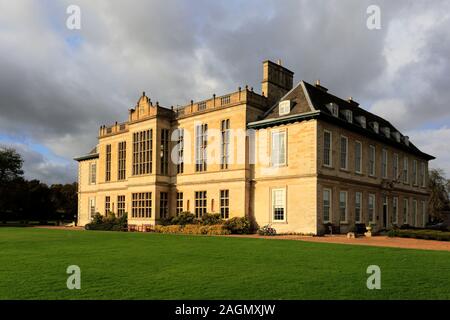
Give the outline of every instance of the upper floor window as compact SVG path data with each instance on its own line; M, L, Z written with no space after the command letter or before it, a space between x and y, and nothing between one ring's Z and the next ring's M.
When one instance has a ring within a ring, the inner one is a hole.
M346 119L349 123L353 123L353 112L350 110L344 110L344 114Z
M179 127L176 131L177 137L177 157L178 155L177 164L177 173L180 174L184 172L184 158L183 160L184 154L184 129Z
M361 173L362 171L362 144L360 141L356 141L355 144L355 172L357 173Z
M286 189L282 188L278 188L280 189L272 189L272 205L273 221L285 221L286 219Z
M340 141L340 168L346 170L348 167L348 138L344 136L341 136Z
M152 159L153 155L152 150L152 129L148 130L133 133L133 175L139 175L152 173Z
M382 152L382 176L383 178L387 178L388 173L387 172L388 154L387 150L385 149L383 149Z
M425 187L426 185L426 166L424 162L421 162L420 171L420 182L422 187Z
M372 123L374 132L378 134L379 132L379 126L378 122L374 122Z
M326 105L329 110L333 116L338 117L339 115L339 106L335 103L329 103Z
M229 161L229 155L230 133L230 121L231 120L227 119L221 121L221 169L228 169Z
M96 163L90 163L89 168L89 184L96 184L96 170L97 166Z
M358 116L357 118L362 128L366 128L366 117L364 116Z
M383 132L387 138L390 138L390 128L388 127L384 127L382 128Z
M398 172L399 164L399 157L397 153L394 153L393 158L393 178L395 181L399 180L399 170Z
M374 176L376 175L376 151L375 146L371 145L369 147L369 175Z
M124 180L126 177L126 143L124 140L123 142L119 142L118 147L118 180Z
M160 155L160 171L161 175L168 175L169 154L169 129L161 129L161 134Z
M413 162L412 175L413 173L413 184L416 185L418 184L418 179L417 164L417 160L414 159Z
M393 135L396 141L396 142L400 142L401 141L401 137L399 132L394 132Z
M290 100L286 100L279 103L279 114L280 116L289 114L290 112L291 106L291 102Z
M404 157L403 162L403 181L404 183L408 183L409 181L409 164L408 157Z
M272 166L281 166L286 165L286 131L274 131L276 132L272 132L272 139L271 154Z
M324 146L323 165L331 167L332 165L332 134L330 131L324 130L324 143L323 141Z
M199 172L206 171L207 169L207 135L208 125L206 124L200 124L202 125L197 125L195 130L196 144L196 151L195 155L196 161L196 171Z
M198 111L202 111L206 109L206 101L198 103Z
M106 171L105 181L111 181L111 145L109 144L107 145L106 146L106 161L105 165Z

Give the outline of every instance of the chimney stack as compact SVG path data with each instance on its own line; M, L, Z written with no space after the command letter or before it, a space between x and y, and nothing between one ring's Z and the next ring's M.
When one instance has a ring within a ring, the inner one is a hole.
M275 103L290 90L293 88L293 79L294 73L281 65L281 59L276 63L268 60L263 62L263 71L262 90L265 94L268 99L270 106Z

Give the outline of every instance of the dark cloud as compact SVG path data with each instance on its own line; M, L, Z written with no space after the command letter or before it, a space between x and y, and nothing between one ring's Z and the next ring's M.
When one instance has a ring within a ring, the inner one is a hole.
M366 9L373 2L356 0L340 1L205 1L118 1L4 1L0 0L0 57L0 134L29 138L49 148L55 155L65 157L72 167L71 157L87 152L96 142L97 128L102 124L125 120L129 109L143 91L166 106L181 104L226 92L247 84L259 91L262 70L260 63L266 59L282 59L284 64L296 72L296 80L314 81L318 79L334 93L345 97L351 95L364 106L385 116L400 128L411 131L423 139L416 129L445 126L450 118L447 106L450 96L448 86L450 74L449 3L444 1L378 1L381 8L382 29L371 31L366 28ZM79 4L82 14L82 30L74 31L65 29L66 9L69 4ZM49 166L48 172L60 169Z

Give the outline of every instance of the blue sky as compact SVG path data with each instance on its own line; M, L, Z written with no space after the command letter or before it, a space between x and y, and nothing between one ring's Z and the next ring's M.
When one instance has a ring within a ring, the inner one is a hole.
M247 84L260 91L261 63L265 59L280 60L295 73L295 83L302 79L312 83L317 79L333 93L343 97L353 96L362 106L386 118L411 139L420 149L437 157L430 166L443 168L450 176L450 152L446 144L450 137L450 89L450 3L446 1L365 1L357 0L329 1L289 0L211 1L121 1L117 0L75 1L0 0L0 144L15 147L24 155L26 176L51 183L76 181L77 169L73 157L86 153L96 144L97 129L101 125L126 120L128 109L134 105L143 91L164 106L182 104L234 90ZM366 25L367 16L366 9L372 3L381 7L381 30L369 30ZM66 29L67 7L74 4L81 8L81 30Z

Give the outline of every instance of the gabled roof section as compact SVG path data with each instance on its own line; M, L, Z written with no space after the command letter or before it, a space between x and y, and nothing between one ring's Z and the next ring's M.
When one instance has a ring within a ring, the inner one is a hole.
M79 161L94 159L98 158L99 156L98 150L96 145L87 155L85 155L78 157L74 158L74 160Z
M404 136L388 121L370 112L359 107L358 103L352 100L345 100L327 92L327 90L319 85L315 86L303 81L301 81L266 112L262 119L248 124L249 128L260 128L301 121L312 118L319 118L323 120L377 140L408 152L415 154L428 160L434 159L434 157L419 150L408 138ZM279 103L286 100L291 100L291 109L288 115L280 115L279 108ZM331 103L338 105L338 113L336 117L327 106L327 105ZM366 126L364 127L359 120L362 115L365 119ZM394 133L398 133L400 137L400 143L396 138ZM378 128L375 128L374 122L378 124ZM383 131L387 130L388 134Z

